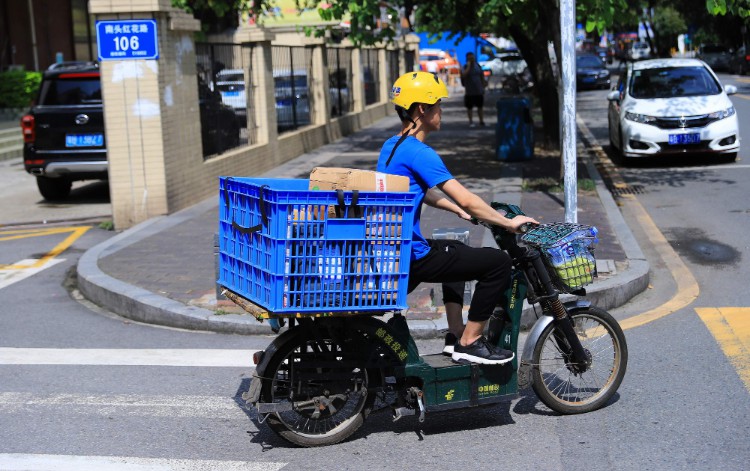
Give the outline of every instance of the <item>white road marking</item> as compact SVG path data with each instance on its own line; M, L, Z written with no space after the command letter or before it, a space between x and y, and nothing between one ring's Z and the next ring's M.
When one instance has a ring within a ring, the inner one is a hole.
M16 268L8 268L0 269L0 289L2 289L42 271L65 260L52 258L37 267L36 264L40 261L37 259L24 259L10 266Z
M0 365L61 365L126 366L224 367L255 368L251 358L257 350L203 349L63 349L41 348L24 348L2 347L0 351Z
M247 416L243 407L244 401L237 402L233 398L222 396L109 394L105 395L74 394L70 393L60 394L38 394L30 392L1 392L0 397L0 413L29 415L33 413L46 414L50 413L50 409L56 409L56 413L89 415L188 418L234 419L247 421Z
M85 456L63 455L29 454L12 454L2 453L0 457L0 469L4 471L117 471L201 471L210 470L233 471L278 471L288 463L204 460L168 459L160 459L116 456Z

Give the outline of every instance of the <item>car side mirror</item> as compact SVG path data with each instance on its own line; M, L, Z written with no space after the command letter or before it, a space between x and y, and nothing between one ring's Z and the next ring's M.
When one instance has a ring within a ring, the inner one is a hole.
M724 88L726 94L728 95L732 95L737 93L737 87L733 85L725 85Z
M616 90L613 90L607 94L607 100L611 102L615 101L618 102L620 101L620 92Z

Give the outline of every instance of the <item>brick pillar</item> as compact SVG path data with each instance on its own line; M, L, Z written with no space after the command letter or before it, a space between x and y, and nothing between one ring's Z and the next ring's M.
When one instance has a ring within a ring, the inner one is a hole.
M110 191L114 224L117 229L125 229L155 216L167 214L195 202L183 192L177 192L175 186L190 180L189 168L195 168L194 163L202 161L195 53L192 35L201 28L199 22L183 11L171 7L171 0L90 0L88 7L97 20L155 19L157 23L159 59L155 60L126 60L104 61L100 64L109 167Z

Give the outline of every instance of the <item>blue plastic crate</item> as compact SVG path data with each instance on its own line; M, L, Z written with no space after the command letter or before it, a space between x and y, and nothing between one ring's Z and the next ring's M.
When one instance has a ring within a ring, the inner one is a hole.
M337 312L379 312L407 308L407 289L416 194L385 192L343 192L341 201L338 192L309 190L309 181L301 179L274 179L221 177L219 211L219 284L277 315Z

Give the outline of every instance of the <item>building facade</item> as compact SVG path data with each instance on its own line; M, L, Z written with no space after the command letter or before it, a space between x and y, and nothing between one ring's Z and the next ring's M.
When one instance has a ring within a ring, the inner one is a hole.
M57 61L96 60L96 42L93 19L88 10L88 0L0 0L0 71L15 69L42 71Z

